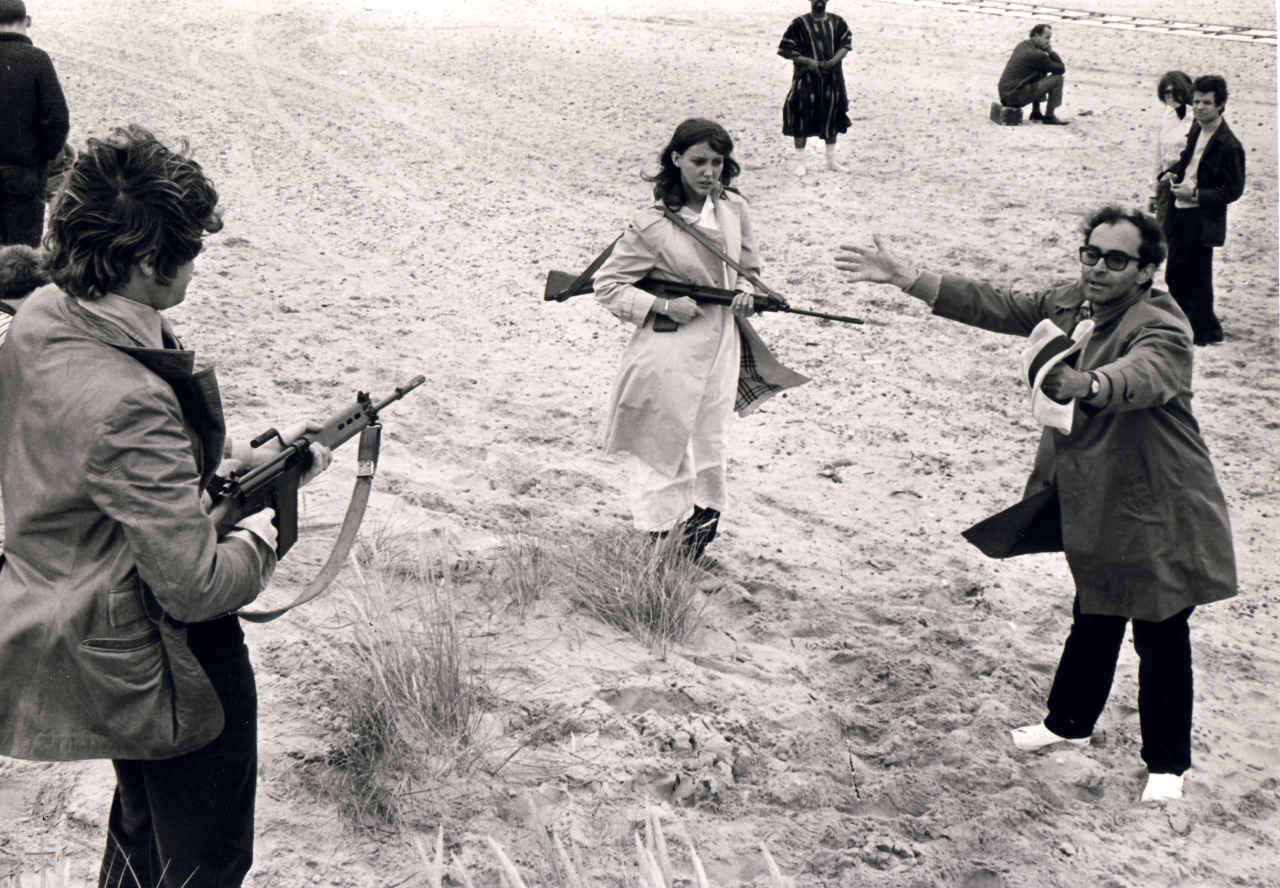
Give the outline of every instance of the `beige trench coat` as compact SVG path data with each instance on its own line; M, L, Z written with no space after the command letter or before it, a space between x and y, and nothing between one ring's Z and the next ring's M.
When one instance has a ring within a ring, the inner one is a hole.
M620 320L637 327L622 357L605 420L605 448L608 453L631 453L664 475L675 476L688 447L700 403L709 378L725 316L736 321L742 351L735 412L746 416L775 393L808 382L808 378L781 365L746 319L735 318L726 306L702 305L703 315L671 332L653 332L655 296L632 285L647 276L716 287L726 287L723 262L664 217L660 202L636 212L595 278L596 299ZM759 268L745 200L728 191L715 205L718 230L699 228L731 258L755 274ZM727 288L739 287L737 273L729 268Z

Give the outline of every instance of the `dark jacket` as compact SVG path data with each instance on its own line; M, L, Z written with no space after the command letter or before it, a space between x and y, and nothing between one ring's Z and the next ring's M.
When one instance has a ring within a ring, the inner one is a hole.
M46 286L24 299L0 353L0 480L3 486L6 540L0 588L0 754L31 759L166 758L205 746L223 730L223 713L212 685L187 645L187 627L175 624L213 621L254 600L275 557L239 531L220 538L201 502L201 490L221 457L224 428L216 382L209 371L195 372L192 351L140 348L127 332L89 312L55 286Z
M1056 479L1061 510L1063 547L1076 584L1082 612L1159 621L1188 608L1236 595L1236 571L1225 499L1191 409L1193 345L1187 321L1169 294L1153 289L1109 319L1100 310L1092 338L1079 359L1078 369L1095 371L1107 378L1113 396L1100 410L1078 406L1070 435L1045 428L1025 494L1032 495ZM934 314L997 332L1026 335L1045 317L1069 333L1083 314L1084 297L1079 283L1050 289L1034 296L1011 294L961 277L942 276Z
M42 168L57 156L66 140L69 128L68 108L50 57L44 51L33 46L30 38L18 33L0 33L0 160L0 165L9 165Z
M1051 74L1063 74L1066 66L1056 52L1043 50L1029 38L1020 42L1014 49L998 82L998 93L1002 100L1016 92L1020 88Z
M1238 200L1243 193L1245 180L1245 152L1224 118L1210 138L1197 169L1198 211L1200 222L1200 246L1221 246L1225 243L1227 204ZM1187 143L1179 160L1172 169L1176 181L1181 181L1185 175L1201 131L1197 121L1190 127Z

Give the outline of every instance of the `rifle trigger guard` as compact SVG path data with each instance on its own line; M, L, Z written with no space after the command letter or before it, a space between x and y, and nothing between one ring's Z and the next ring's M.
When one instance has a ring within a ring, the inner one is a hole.
M375 474L380 448L381 427L380 423L374 422L366 426L361 432L358 447L356 476L359 478L371 477Z

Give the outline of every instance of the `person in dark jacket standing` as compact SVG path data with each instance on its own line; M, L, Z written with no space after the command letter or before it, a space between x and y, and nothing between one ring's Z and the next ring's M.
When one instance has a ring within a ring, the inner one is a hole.
M49 55L34 46L26 34L31 22L22 0L0 0L0 244L21 243L37 247L43 234L46 167L62 151L69 129L67 104Z
M1050 125L1065 125L1066 121L1057 118L1054 112L1062 103L1065 69L1062 59L1051 47L1052 27L1045 24L1038 24L1031 29L1028 39L1017 44L998 82L998 94L1001 104L1010 107L1021 108L1029 104L1033 109L1028 119ZM1047 101L1043 116L1040 109L1040 101Z
M1143 801L1181 798L1183 774L1191 765L1192 665L1188 620L1195 607L1236 595L1236 571L1225 499L1190 406L1194 349L1186 319L1170 296L1150 286L1164 254L1161 233L1151 216L1111 206L1094 213L1084 225L1080 281L1034 295L1009 293L959 277L919 273L881 248L843 247L835 263L856 281L891 282L931 305L934 314L997 332L1026 335L1046 318L1067 334L1086 318L1093 319L1093 334L1079 354L1076 368L1060 362L1044 378L1041 391L1062 403L1075 403L1070 433L1045 428L1024 502L1056 488L1060 542L1076 584L1072 625L1052 684L1045 721L1013 731L1014 745L1027 750L1067 741L1086 745L1109 695L1118 656L1129 620L1140 661L1138 705L1147 778Z
M1213 269L1213 249L1225 243L1227 205L1242 196L1245 179L1245 152L1222 116L1228 93L1225 79L1214 74L1197 78L1192 87L1191 108L1195 121L1188 132L1186 145L1178 162L1160 180L1169 183L1173 201L1164 229L1170 250L1165 278L1170 293L1190 321L1196 346L1223 342L1223 330L1214 310Z

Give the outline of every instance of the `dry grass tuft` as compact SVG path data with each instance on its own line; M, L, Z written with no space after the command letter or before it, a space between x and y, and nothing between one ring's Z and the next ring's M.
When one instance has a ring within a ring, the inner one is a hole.
M485 693L482 668L468 647L454 606L456 588L447 559L432 556L429 546L407 547L400 541L380 551L371 545L361 566L357 561L357 581L345 592L353 627L349 639L338 643L341 668L338 693L346 721L329 755L340 776L336 793L357 819L401 825L415 795L438 784L448 775L469 773L485 754L480 727Z
M522 618L526 616L530 608L553 584L556 574L557 553L545 539L533 534L519 532L508 535L503 541L499 554L499 582L500 588Z
M684 554L674 534L654 543L647 535L620 530L589 538L582 546L563 548L561 555L568 598L601 620L635 635L658 657L665 658L672 645L689 642L702 627L705 604L699 585L705 574Z
M637 831L634 838L640 888L673 888L677 885L692 885L696 888L712 888L691 838L686 837L691 867L691 877L678 876L669 852L659 813L651 807L647 810L644 839ZM427 843L418 837L414 843L427 872L427 883L430 888L442 888L443 873L450 872L467 888L472 888L476 884L457 856L446 867L443 848L443 829L438 827L434 843L434 853L428 850ZM502 888L527 888L527 884L500 844L491 836L485 836L485 842ZM592 883L583 876L566 851L558 833L550 831L560 873L558 888L591 888ZM769 888L794 888L794 882L782 874L765 843L761 841L759 848L769 873ZM628 877L625 882L610 880L609 884L633 884Z

